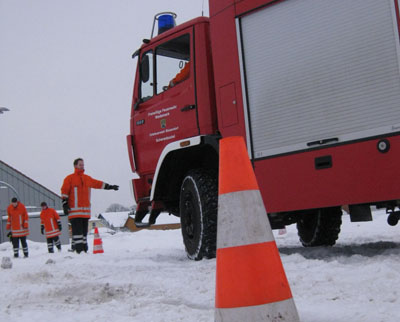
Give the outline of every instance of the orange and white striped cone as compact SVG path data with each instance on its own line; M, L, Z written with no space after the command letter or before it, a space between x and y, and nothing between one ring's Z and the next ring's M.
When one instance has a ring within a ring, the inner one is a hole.
M220 140L219 191L217 241L217 249L215 322L224 322L287 321L294 322L299 321L297 310L291 292L274 238L252 166L242 137L231 137Z
M102 240L99 235L99 232L97 227L95 227L94 236L93 254L101 253L105 253L104 252L102 244Z

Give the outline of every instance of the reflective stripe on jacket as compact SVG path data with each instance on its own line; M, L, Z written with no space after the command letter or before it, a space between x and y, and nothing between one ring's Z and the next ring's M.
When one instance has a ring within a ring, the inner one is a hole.
M29 235L29 227L28 222L29 218L25 206L19 201L16 208L11 203L7 209L8 216L6 228L7 230L11 230L12 237L21 237Z
M91 218L91 213L90 194L91 188L100 189L104 189L105 183L101 181L96 180L85 174L81 171L76 168L74 173L67 176L64 180L61 190L61 194L63 198L68 198L69 202L70 211L69 212L68 219L77 218Z
M43 210L42 210L40 214L41 224L44 226L46 238L50 238L61 235L61 231L59 230L57 221L59 221L60 217L56 211L52 208L47 208Z

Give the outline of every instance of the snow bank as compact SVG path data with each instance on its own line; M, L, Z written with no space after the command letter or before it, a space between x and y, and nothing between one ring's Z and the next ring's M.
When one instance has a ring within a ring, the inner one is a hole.
M0 269L0 279L2 294L0 321L58 321L114 321L189 322L214 321L215 260L191 261L186 258L180 231L147 231L143 230L135 233L119 232L113 235L100 232L105 253L95 255L91 253L79 255L67 252L65 245L61 253L48 254L45 243L29 242L30 258L13 260L13 269ZM382 212L375 212L374 222L362 223L349 223L349 216L343 216L342 232L336 247L303 248L299 243L295 226L287 227L287 234L280 236L275 231L276 239L302 322L337 322L341 321L364 322L398 322L400 271L400 226L391 227L386 224L386 215ZM0 247L0 257L12 255L11 243L2 243ZM89 241L92 247L93 238L91 234Z

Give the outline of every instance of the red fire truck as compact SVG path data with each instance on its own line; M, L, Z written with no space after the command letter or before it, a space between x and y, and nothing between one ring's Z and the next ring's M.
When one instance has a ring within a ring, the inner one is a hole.
M399 221L400 177L400 86L399 6L397 0L279 0L209 0L210 18L200 17L176 26L174 16L164 13L155 17L159 24L158 35L145 40L134 54L138 59L133 95L130 130L127 140L131 167L137 178L132 181L137 207L135 219L138 226L152 225L162 210L180 217L184 243L189 258L196 259L215 256L218 171L218 142L221 137L242 136L246 143L272 227L277 229L296 222L301 243L305 246L334 245L340 231L342 208L346 209L352 221L372 221L371 206L387 209L389 224L394 225ZM142 222L149 213L149 222ZM243 210L243 216L253 215Z

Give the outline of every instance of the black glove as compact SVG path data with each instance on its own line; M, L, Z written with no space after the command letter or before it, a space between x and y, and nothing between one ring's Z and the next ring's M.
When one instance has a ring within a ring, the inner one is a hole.
M57 221L58 227L61 232L62 230L62 226L61 221Z
M68 198L64 198L62 202L64 214L67 215L68 215L70 209L68 203Z
M119 190L119 186L117 185L110 185L106 183L104 189L107 190Z
M43 236L44 232L44 225L41 225L41 233Z
M12 234L10 230L7 235L8 238L11 238L12 236Z

